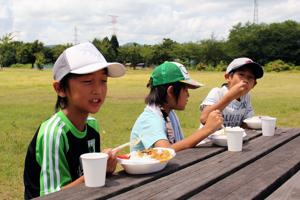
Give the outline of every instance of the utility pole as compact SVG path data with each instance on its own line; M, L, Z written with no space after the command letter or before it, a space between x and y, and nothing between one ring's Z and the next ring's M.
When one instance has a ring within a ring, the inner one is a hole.
M258 1L256 0L254 0L254 7L253 20L253 24L258 24Z
M112 25L112 35L116 35L117 30L116 26L117 22L117 17L119 16L115 15L108 15L111 17L111 21L110 21Z

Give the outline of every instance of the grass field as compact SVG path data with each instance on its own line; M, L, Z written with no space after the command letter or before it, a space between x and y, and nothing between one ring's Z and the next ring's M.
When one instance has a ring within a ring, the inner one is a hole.
M28 69L5 69L0 72L0 149L1 156L0 169L0 199L19 199L23 198L23 167L25 154L29 143L36 129L42 121L46 119L53 114L56 97L51 85L52 81L52 75L50 70L41 71ZM139 114L143 111L144 105L144 98L148 91L145 86L151 72L150 70L129 70L126 76L118 79L109 79L109 88L106 101L99 113L95 115L104 131L101 137L102 143L102 148L111 147L128 141L132 125ZM268 115L278 117L277 126L300 127L300 72L285 72L283 73L266 73L263 79L258 80L258 84L251 93L253 105L257 115ZM207 94L210 89L223 83L223 73L219 72L196 72L191 72L191 76L195 79L205 84L205 87L195 90L190 91L190 99L185 111L177 112L180 119L183 130L186 136L198 127L199 109L199 104Z

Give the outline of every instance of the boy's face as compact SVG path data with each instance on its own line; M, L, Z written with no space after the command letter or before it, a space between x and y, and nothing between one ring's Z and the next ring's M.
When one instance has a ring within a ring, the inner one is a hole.
M247 67L243 67L241 68L237 70L232 74L227 74L226 73L225 78L227 81L229 89L238 83L240 83L242 80L245 84L246 82L246 89L247 93L257 84L255 76L252 71Z
M79 112L88 114L89 113L97 113L101 106L104 102L106 96L107 90L107 72L104 70L100 70L93 73L87 74L80 76L73 77L69 79L69 89L65 93L68 100L68 104L67 109L75 109Z

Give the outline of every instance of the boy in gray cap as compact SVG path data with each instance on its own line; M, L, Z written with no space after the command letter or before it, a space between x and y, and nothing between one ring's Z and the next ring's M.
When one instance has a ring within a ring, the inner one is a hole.
M250 98L249 91L254 88L257 83L256 79L262 78L264 73L262 68L259 64L248 58L242 57L233 60L228 66L225 75L225 79L227 83L223 84L221 88L213 88L209 93L200 106L201 113L200 120L201 124L205 124L207 119L208 114L212 111L217 109L221 111L223 115L224 119L224 127L231 126L231 127L238 126L245 126L242 121L245 119L253 116L254 112L252 107Z

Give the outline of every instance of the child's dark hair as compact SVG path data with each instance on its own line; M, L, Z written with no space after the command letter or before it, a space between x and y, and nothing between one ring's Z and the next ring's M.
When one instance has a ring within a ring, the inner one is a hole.
M157 86L153 86L152 83L152 78L150 78L149 83L148 81L147 87L150 88L150 91L148 95L145 99L145 103L148 104L154 104L157 106L161 106L165 103L167 103L167 98L166 100L167 94L167 90L169 86L173 86L173 90L176 101L177 103L178 101L181 89L187 87L186 84L185 84L181 82L177 82L161 85Z
M58 94L57 96L57 100L55 106L55 112L57 112L61 109L67 108L66 107L68 103L67 98L65 97L60 97ZM60 86L63 91L65 91L69 89L69 79L75 75L76 74L72 74L70 73L68 74L59 81Z

